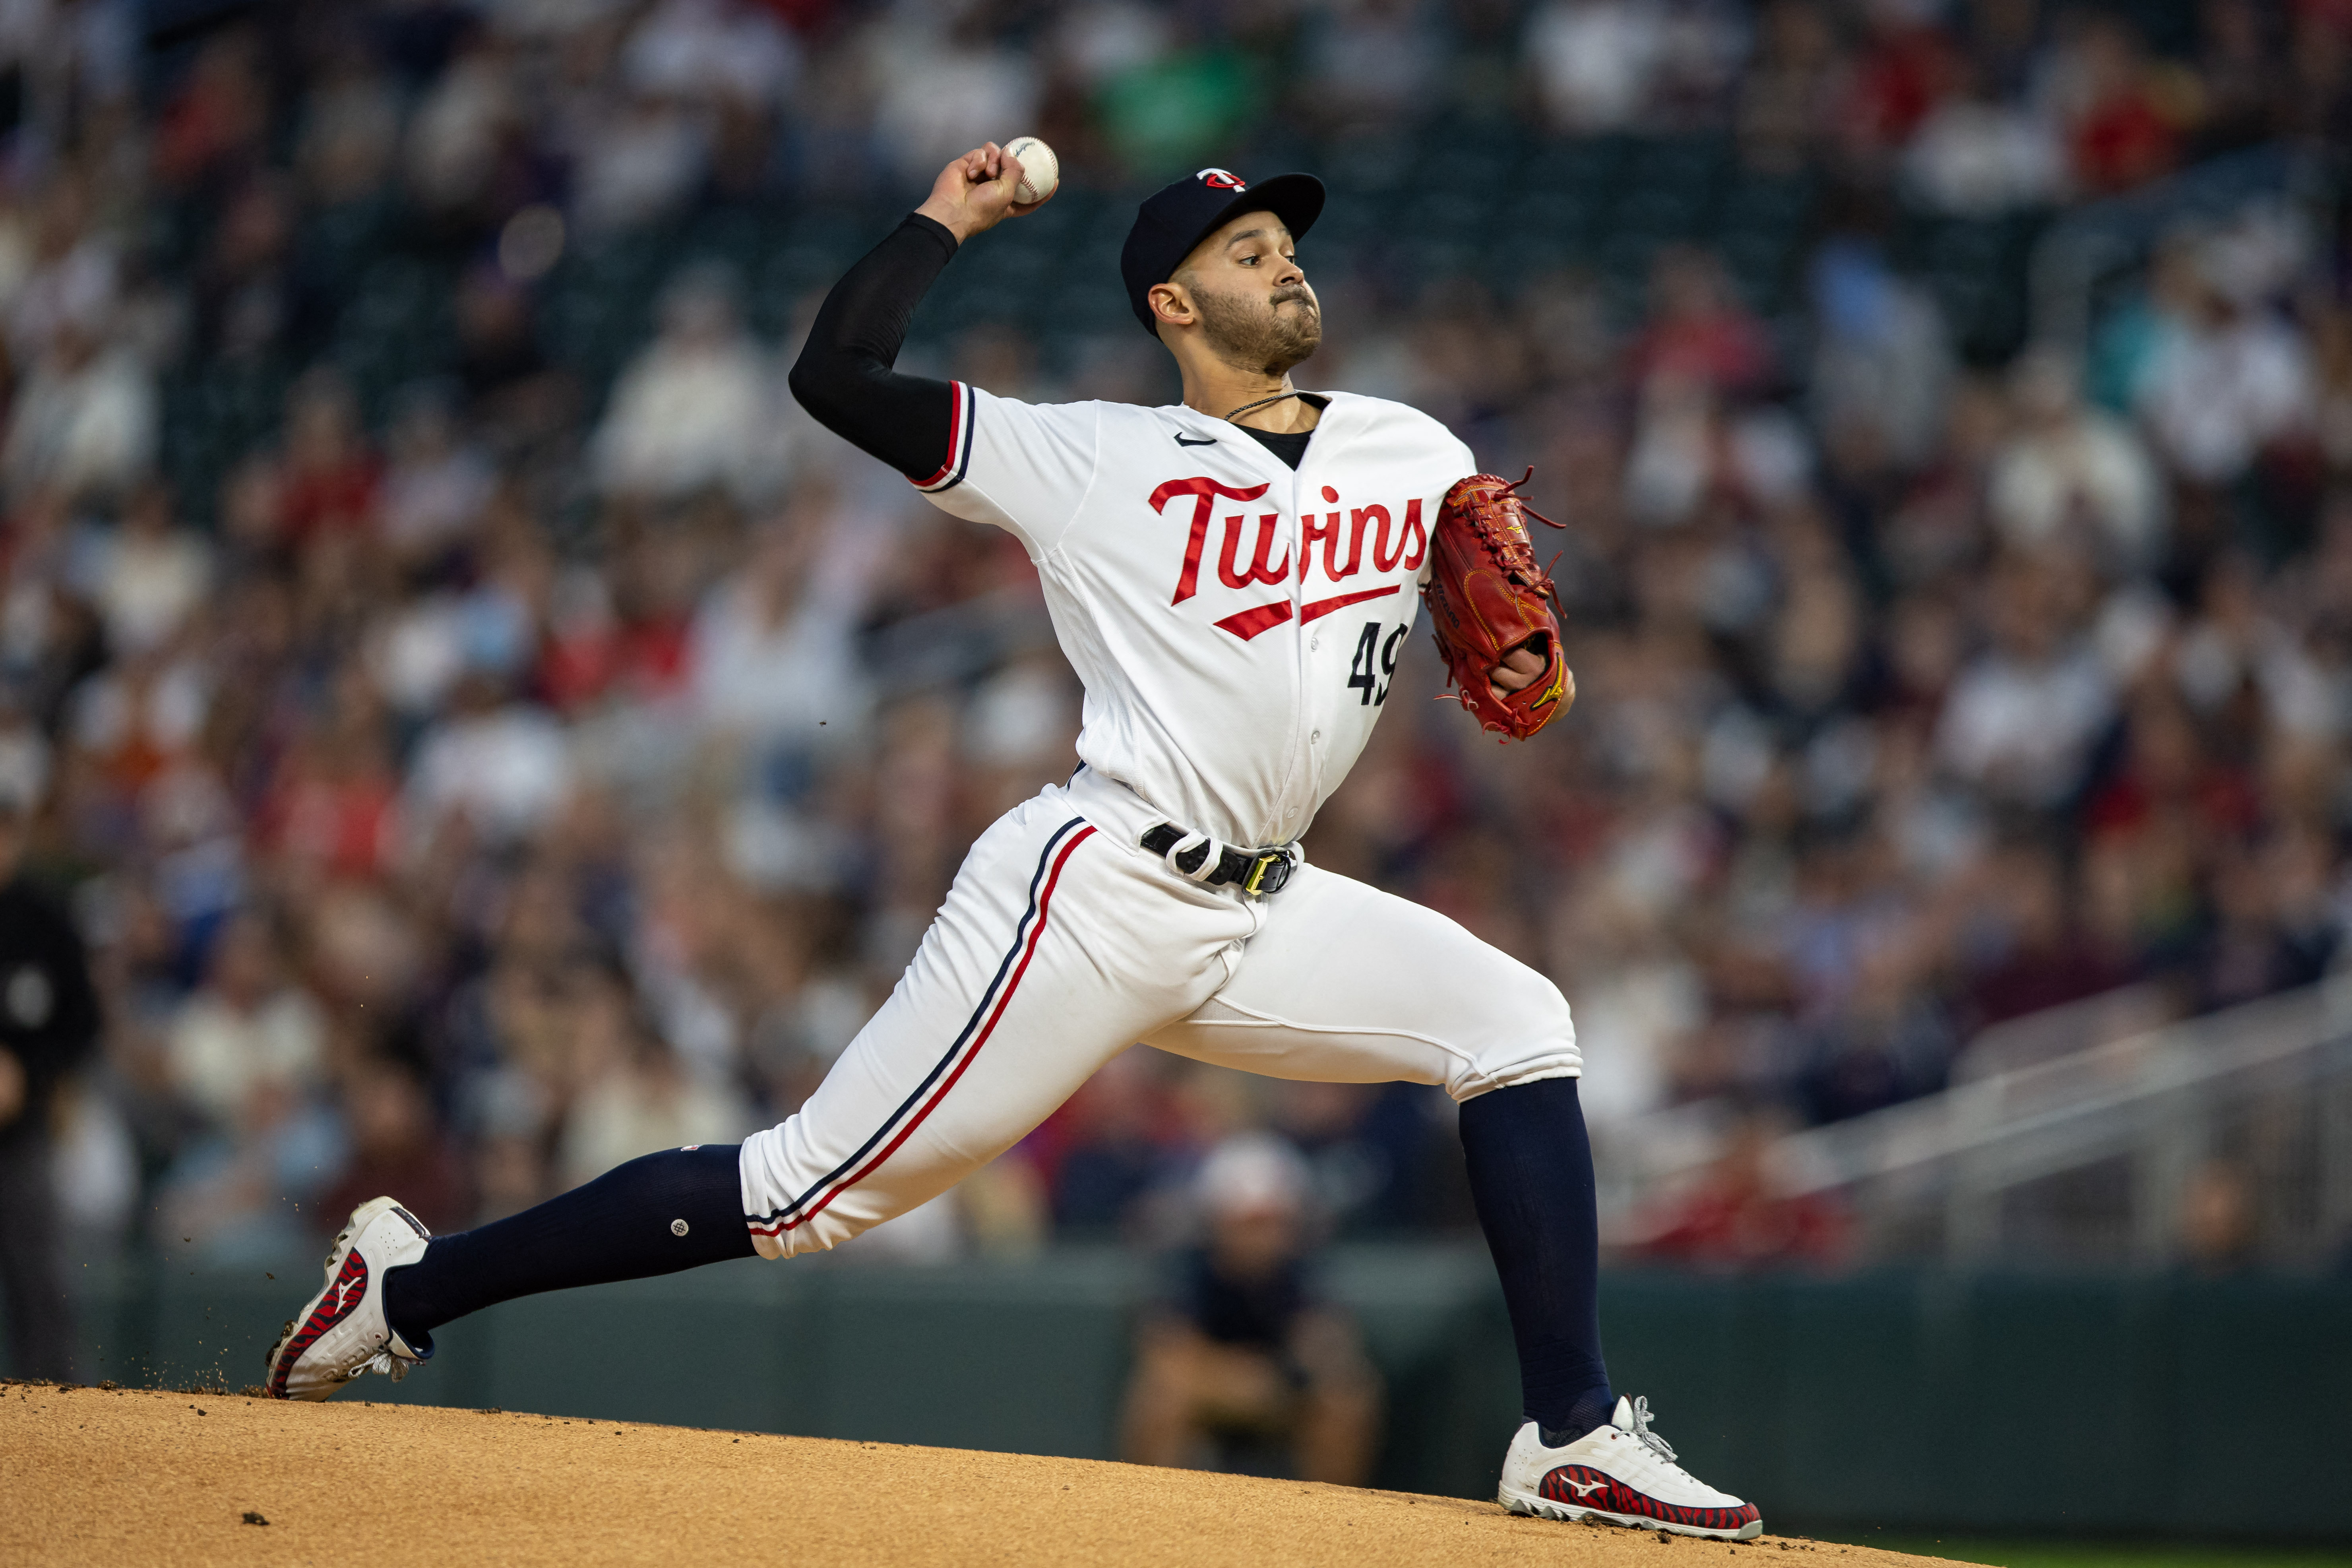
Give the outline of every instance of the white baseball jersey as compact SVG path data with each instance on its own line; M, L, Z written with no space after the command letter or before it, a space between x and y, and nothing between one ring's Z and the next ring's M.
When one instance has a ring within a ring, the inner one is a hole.
M1160 819L1246 847L1284 844L1300 836L1364 747L1416 608L1440 499L1476 466L1464 444L1423 414L1381 400L1333 394L1297 471L1233 425L1188 410L1106 404L1031 406L958 384L950 461L920 487L948 511L1013 531L1036 563L1062 645L1087 688L1079 774L1009 811L975 843L901 982L797 1113L742 1145L742 1201L755 1247L769 1258L832 1247L937 1194L1021 1139L1106 1060L1139 1039L1178 1055L1283 1078L1436 1084L1457 1099L1582 1069L1567 1004L1550 981L1433 911L1308 863L1266 900L1191 879L1139 841Z
M1131 788L1175 822L1244 847L1297 839L1360 754L1384 700L1428 568L1430 531L1445 491L1477 468L1465 444L1428 415L1387 400L1332 393L1297 471L1235 426L1181 405L1150 408L1109 402L1033 406L957 383L949 463L918 486L946 511L1013 531L1035 563L1061 645L1086 687L1080 760Z

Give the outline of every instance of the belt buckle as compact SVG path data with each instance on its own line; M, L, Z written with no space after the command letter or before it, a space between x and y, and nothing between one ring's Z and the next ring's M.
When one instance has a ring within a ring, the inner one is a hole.
M1242 884L1242 889L1246 896L1257 899L1278 893L1286 884L1295 864L1286 847L1266 850L1256 857Z

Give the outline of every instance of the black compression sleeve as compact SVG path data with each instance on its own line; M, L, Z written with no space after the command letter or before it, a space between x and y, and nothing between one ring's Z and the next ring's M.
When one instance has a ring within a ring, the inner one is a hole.
M947 382L899 374L893 369L913 311L959 247L949 229L933 220L915 213L849 269L826 297L788 382L794 396L819 422L867 453L919 480L942 468L949 450L953 394Z

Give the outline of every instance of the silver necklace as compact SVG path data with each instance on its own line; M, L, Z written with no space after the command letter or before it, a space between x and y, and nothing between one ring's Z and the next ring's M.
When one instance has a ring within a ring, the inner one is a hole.
M1300 391L1291 390L1279 393L1236 408L1223 416L1224 421L1231 422L1242 415L1286 399L1304 395Z

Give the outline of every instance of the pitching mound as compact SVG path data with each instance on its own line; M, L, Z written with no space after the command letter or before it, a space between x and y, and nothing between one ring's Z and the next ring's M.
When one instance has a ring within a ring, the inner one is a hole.
M799 1568L821 1565L1039 1564L1569 1564L1653 1568L1810 1552L1839 1568L1884 1568L1926 1561L1874 1550L1769 1538L1740 1547L1513 1518L1491 1504L1086 1461L350 1402L302 1406L245 1397L12 1384L0 1387L0 1465L9 1502L0 1512L0 1562L106 1564L366 1561L373 1568L445 1568L458 1563L789 1562Z

